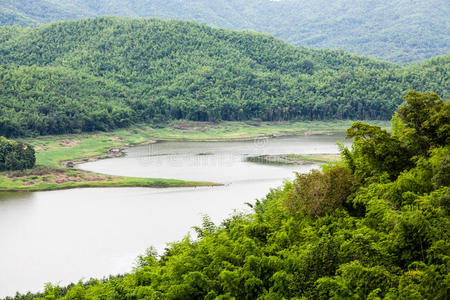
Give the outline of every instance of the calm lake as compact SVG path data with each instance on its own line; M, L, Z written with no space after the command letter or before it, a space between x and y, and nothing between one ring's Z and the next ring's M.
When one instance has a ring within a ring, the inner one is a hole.
M253 203L256 199L264 197L270 189L281 185L284 179L293 179L296 172L307 172L318 165L287 166L265 165L247 162L244 157L251 155L298 153L303 154L339 153L335 142L344 142L344 134L276 138L250 141L216 142L162 142L128 149L125 157L105 160L80 165L80 169L115 175L211 181L226 184L219 187L156 189L144 188L99 188L27 193L0 193L0 297L11 296L17 291L21 292L42 290L46 281L63 285L83 279L123 273L131 271L136 257L153 245L161 255L167 243L181 239L188 234L192 226L201 225L202 214L208 214L217 225L236 210L241 212L248 210L247 202Z

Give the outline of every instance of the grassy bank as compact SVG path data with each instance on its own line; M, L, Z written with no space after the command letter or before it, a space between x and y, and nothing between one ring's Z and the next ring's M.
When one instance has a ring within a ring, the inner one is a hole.
M336 162L340 162L340 156L332 154L308 154L304 155L294 154L282 154L278 155L264 155L247 157L246 160L250 162L273 165L293 165L316 164L323 164Z
M125 129L108 132L102 132L40 137L23 139L23 141L35 147L37 168L23 172L0 173L0 191L31 191L60 189L84 187L128 187L133 186L150 187L201 186L214 184L209 182L198 182L164 179L122 177L91 173L69 168L62 167L63 162L71 161L80 162L118 156L121 149L135 145L154 142L158 140L170 140L203 141L249 139L266 136L277 136L307 134L325 134L330 132L343 131L351 125L353 121L317 122L227 122L217 123L178 121L174 121L165 126L156 128L149 125L138 125ZM374 121L378 126L385 127L389 126L388 122Z
M170 179L148 178L142 178L115 176L87 172L80 170L65 168L57 168L39 165L31 170L0 173L0 191L43 191L65 189L91 187L151 187L155 188L178 187L209 186L219 185L215 183L188 181Z

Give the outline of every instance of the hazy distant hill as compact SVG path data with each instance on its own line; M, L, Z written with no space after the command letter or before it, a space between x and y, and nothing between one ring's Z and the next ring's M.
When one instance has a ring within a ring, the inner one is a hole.
M218 29L189 22L117 18L110 17L58 23L33 28L0 27L0 135L46 134L108 129L126 126L132 122L153 121L157 122L169 119L187 119L201 121L240 120L259 119L264 120L321 119L389 119L405 93L410 89L425 91L433 90L448 99L450 55L435 58L419 65L413 65L402 68L392 64L348 54L342 51L316 50L295 47L267 35Z
M214 26L233 29L248 29L271 34L295 45L317 48L343 49L351 52L401 63L417 61L447 53L450 49L450 6L447 0L309 0L140 0L0 0L0 24L9 25L34 25L58 20L103 15L116 15L138 17L152 17L199 21Z

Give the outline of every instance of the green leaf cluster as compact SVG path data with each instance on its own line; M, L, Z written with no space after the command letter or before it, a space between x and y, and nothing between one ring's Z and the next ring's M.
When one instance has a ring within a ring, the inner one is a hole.
M33 168L35 164L35 152L33 147L29 145L17 141L9 140L4 137L0 136L0 171L21 170Z

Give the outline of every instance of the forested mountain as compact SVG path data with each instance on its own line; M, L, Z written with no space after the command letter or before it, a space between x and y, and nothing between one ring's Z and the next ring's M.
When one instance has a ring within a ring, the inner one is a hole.
M127 275L75 284L65 288L47 285L44 294L16 295L15 300L42 299L266 299L447 299L450 292L449 271L450 251L450 147L450 102L444 102L435 93L423 94L412 91L405 97L407 101L394 119L393 134L378 127L356 122L346 133L355 140L351 149L341 149L345 163L325 166L322 171L314 170L308 174L298 174L295 180L271 191L266 197L251 204L252 213L237 213L217 225L205 218L202 226L194 228L199 236L194 239L188 236L180 241L169 244L161 257L150 248L145 255L140 256L135 270Z
M234 29L248 29L271 34L295 45L317 48L342 49L351 52L400 63L418 61L447 53L450 49L450 27L448 19L450 8L447 0L333 0L174 0L99 0L95 1L83 0L0 0L0 24L9 25L17 24L23 26L36 25L53 21L105 15L115 15L135 17L154 17L196 21L223 28Z
M108 129L126 126L131 122L156 121L171 119L186 119L202 121L238 120L259 119L263 120L360 119L389 119L405 93L410 89L429 91L433 90L448 99L450 55L435 58L421 64L401 68L391 64L338 51L300 49L266 35L247 32L234 32L186 22L103 17L94 19L57 23L34 28L0 27L0 135L15 136L34 134L51 134Z

